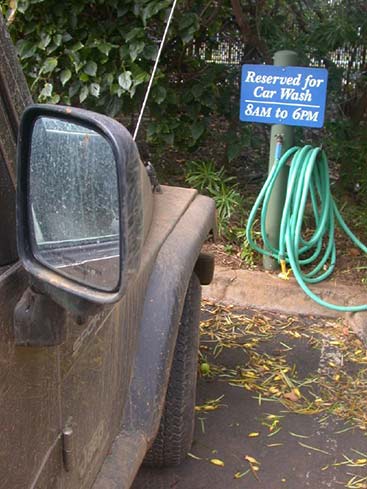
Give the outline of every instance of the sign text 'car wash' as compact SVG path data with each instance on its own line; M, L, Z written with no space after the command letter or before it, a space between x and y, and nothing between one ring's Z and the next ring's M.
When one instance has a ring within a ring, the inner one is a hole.
M328 71L322 68L307 68L290 66L286 67L269 65L242 65L240 113L240 121L274 124L279 124L319 128L323 126L326 100Z

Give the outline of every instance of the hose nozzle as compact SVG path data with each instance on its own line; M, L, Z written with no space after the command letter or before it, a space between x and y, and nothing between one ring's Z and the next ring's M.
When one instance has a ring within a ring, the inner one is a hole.
M280 260L281 271L278 275L278 277L284 280L289 280L289 275L291 272L292 271L290 267L287 271L286 261L283 259Z

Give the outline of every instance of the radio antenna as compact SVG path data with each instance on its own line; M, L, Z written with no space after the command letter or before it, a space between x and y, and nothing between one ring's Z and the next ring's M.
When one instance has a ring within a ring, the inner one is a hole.
M173 16L176 5L178 0L174 0L171 9L160 45L155 62L150 78L149 82L139 116L133 137L134 141L136 140L143 116L149 96L154 79L160 58L163 48L167 35Z

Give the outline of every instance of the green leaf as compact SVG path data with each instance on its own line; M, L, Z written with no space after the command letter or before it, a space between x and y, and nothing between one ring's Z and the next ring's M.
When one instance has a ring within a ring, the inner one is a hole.
M155 60L157 56L158 50L157 46L151 45L150 46L146 46L143 53L144 58L148 60Z
M113 96L115 97L112 97L107 105L106 110L108 114L110 117L114 117L120 112L122 108L122 104L121 99L120 100L117 96Z
M41 36L41 40L38 45L39 48L43 50L48 46L51 41L51 36L48 34L46 34Z
M80 103L83 103L88 96L89 92L89 90L88 86L84 85L80 92L79 97Z
M71 51L76 52L83 48L85 46L79 41L77 42L71 47Z
M149 79L149 74L145 72L140 72L140 73L134 76L134 86L137 86L143 83Z
M109 74L105 75L105 82L108 86L112 85L114 78L113 73L107 73Z
M31 57L35 54L37 47L37 45L30 41L22 40L17 43L17 47L18 53L21 59L26 59Z
M54 35L53 40L56 46L59 47L61 44L63 40L63 36L62 35L58 33L59 34Z
M129 45L129 53L132 61L134 62L140 53L144 50L145 44L143 41Z
M60 79L62 86L66 86L65 85L70 79L72 75L71 71L69 69L65 69L61 71L60 75Z
M188 13L181 17L179 27L181 38L185 44L186 43L190 42L199 28L199 23L197 15L192 13Z
M89 61L84 67L83 69L84 73L88 74L90 76L95 76L97 72L97 67L98 69L97 63L93 61Z
M97 83L92 83L89 88L90 94L95 97L98 98L100 94L100 85Z
M204 122L205 121L200 120L195 122L194 123L191 127L191 134L194 140L196 141L201 137L205 130L206 126Z
M144 29L140 27L141 28L136 27L129 31L125 36L125 40L128 42L137 37L141 37L140 38L144 36Z
M40 100L44 99L43 100L48 98L51 97L53 90L53 85L50 83L46 83L40 93L39 98Z
M146 25L146 21L155 15L162 10L163 10L169 6L171 2L169 1L161 1L159 2L151 2L143 9L142 18L143 24Z
M20 0L17 7L18 11L22 13L25 13L29 6L29 0Z
M174 134L172 133L168 134L166 134L162 135L162 139L166 142L165 143L171 146L174 144Z
M101 52L107 56L108 56L112 48L117 47L117 46L107 42L101 42L97 44L97 49Z
M167 90L163 87L159 85L157 85L153 93L153 97L155 101L157 104L161 104L165 99L167 94Z
M231 161L239 156L241 151L241 145L238 143L232 143L228 145L227 152L228 161L231 162Z
M129 91L129 90L132 85L132 74L130 71L126 71L122 73L121 73L118 78L118 82L121 88L125 90L125 91Z
M67 32L65 32L62 36L62 41L65 43L71 40L72 38L72 36Z
M53 104L58 104L60 100L60 95L58 94L54 94L50 100L50 103Z
M204 88L201 84L197 84L192 87L191 91L195 98L195 99L199 99L202 95L204 90Z
M150 138L156 133L156 124L154 122L150 122L147 127L147 137Z
M80 81L84 82L88 82L89 80L89 75L88 75L85 73L81 73L79 77Z
M74 81L69 88L69 89L68 93L70 98L74 97L80 90L81 85L80 81L76 80L78 81Z
M46 59L42 66L41 71L43 73L51 73L57 67L58 63L58 59L54 57L48 57L50 58L46 58Z

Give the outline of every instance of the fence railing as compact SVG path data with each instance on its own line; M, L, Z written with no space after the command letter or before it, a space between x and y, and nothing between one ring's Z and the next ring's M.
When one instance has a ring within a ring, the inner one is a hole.
M333 63L339 68L343 69L343 82L346 84L353 83L358 75L367 70L367 46L362 45L360 46L347 46L340 48L329 54L328 61ZM215 47L209 46L204 42L197 46L193 46L193 53L199 55L201 59L209 63L229 65L237 65L242 64L245 56L245 46L241 43L237 43L225 40L217 42ZM311 66L325 66L327 60L321 59L311 58Z

